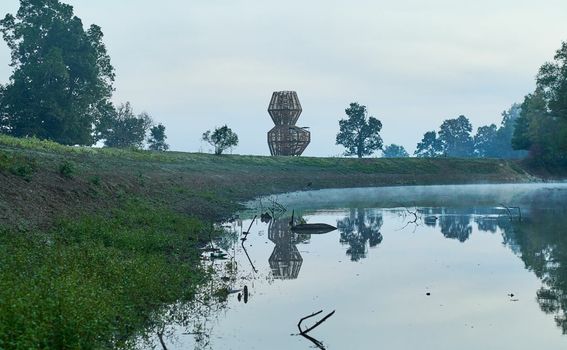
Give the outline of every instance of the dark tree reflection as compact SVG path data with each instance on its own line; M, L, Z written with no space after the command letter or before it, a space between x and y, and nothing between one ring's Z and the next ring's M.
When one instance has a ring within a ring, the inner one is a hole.
M441 216L439 220L439 224L441 229L442 234L447 238L460 240L458 241L465 242L470 236L472 232L471 217L470 215L449 215L445 216Z
M504 229L503 234L505 243L522 259L527 269L533 272L542 282L542 286L535 296L542 311L553 316L557 324L565 335L567 332L567 210L563 208L559 210L542 210L532 209L528 220L520 222L515 222Z
M492 233L496 233L498 228L500 225L502 220L497 219L499 218L483 217L476 217L474 220L477 225L479 231L489 232Z
M464 242L469 239L473 229L472 222L476 223L478 231L494 233L509 221L503 210L496 208L420 208L419 211L422 217L422 223L433 228L439 225L442 233L446 238L459 240L460 242Z
M340 243L349 245L346 252L352 261L358 261L366 257L367 253L368 247L374 247L381 243L383 238L380 232L383 221L381 212L370 211L360 208L350 210L349 216L337 221L337 227L340 233Z

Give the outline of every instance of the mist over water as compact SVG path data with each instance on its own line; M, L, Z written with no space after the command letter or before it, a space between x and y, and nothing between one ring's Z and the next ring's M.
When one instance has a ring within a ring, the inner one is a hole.
M246 203L250 207L254 208L264 205L269 205L270 200L275 200L289 209L334 208L364 207L369 208L388 208L418 206L435 206L468 207L480 205L489 206L524 206L526 210L535 205L547 207L567 206L567 183L538 183L536 184L496 184L462 185L406 186L363 188L330 189L295 192L265 197Z
M281 213L270 220L237 220L228 226L229 233L215 245L228 255L226 260L205 260L206 264L217 270L218 279L203 290L198 300L206 300L205 295L218 295L217 290L225 288L231 293L210 299L208 309L199 304L189 322L170 324L169 349L310 349L313 343L297 334L298 319L322 309L322 316L306 323L312 325L323 316L334 310L335 314L310 333L328 349L366 349L378 347L388 349L558 349L567 347L567 210L566 206L567 184L527 184L520 185L429 186L327 190L286 194L260 199L250 204L267 206L274 199L294 212L295 220L334 225L338 230L325 234L296 234L289 227L291 212ZM511 211L501 205L520 207L520 211Z

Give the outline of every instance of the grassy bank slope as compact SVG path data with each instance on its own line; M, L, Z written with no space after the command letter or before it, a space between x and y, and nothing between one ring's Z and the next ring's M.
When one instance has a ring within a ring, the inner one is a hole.
M133 196L166 206L180 213L208 220L216 220L230 214L236 207L235 201L246 200L258 195L296 190L341 187L426 184L493 183L528 181L533 179L517 161L470 159L347 159L343 158L275 157L229 155L218 156L205 154L173 152L161 153L157 152L69 147L32 139L21 140L0 135L0 225L24 229L37 226L47 227L57 218L85 213L102 212L117 205L121 200Z

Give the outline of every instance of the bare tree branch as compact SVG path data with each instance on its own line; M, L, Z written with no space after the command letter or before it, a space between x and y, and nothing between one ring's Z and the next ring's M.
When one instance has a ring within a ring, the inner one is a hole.
M305 334L309 332L315 328L317 327L324 322L329 318L335 313L335 310L332 311L332 312L327 315L326 316L311 327L308 328L301 333Z
M302 322L306 320L322 313L322 310L301 318L297 325L300 333L298 335L302 336L310 341L320 349L325 350L325 348L322 342L308 335L309 332L314 329L320 325L333 315L335 314L335 310L328 314L323 318L317 322L312 326L304 330L302 330L301 326Z
M320 310L320 311L312 313L312 314L305 317L301 318L297 325L299 330L300 334L304 332L303 331L301 328L301 323L305 320L315 316L323 312L323 310Z

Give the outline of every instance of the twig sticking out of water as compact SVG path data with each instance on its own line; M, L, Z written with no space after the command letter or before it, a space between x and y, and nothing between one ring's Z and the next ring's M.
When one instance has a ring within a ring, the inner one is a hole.
M252 226L255 221L257 217L257 215L255 215L249 226L248 230L243 233L246 235L248 235Z
M328 314L323 318L317 322L313 326L306 328L304 331L301 327L302 322L317 315L321 314L324 310L320 310L302 318L300 320L297 325L300 333L298 334L309 340L313 343L320 349L325 350L325 348L322 342L308 335L309 332L314 329L320 325L333 315L335 314L335 310Z
M272 197L267 199L269 203L266 209L270 212L272 217L275 217L286 212L287 208L283 205L277 201L277 197ZM260 206L263 211L264 206L261 200L260 202Z
M522 219L521 207L509 207L501 203L500 205L504 208L505 208L507 212L510 219L511 221L514 217L514 216L511 210L512 209L513 209L517 210L518 214L518 219L521 223Z
M334 315L335 311L334 309L332 312L328 314L322 319L312 326L300 332L303 333L307 333L317 327L324 322L333 315ZM321 311L322 313L322 310ZM300 322L301 324L301 321Z
M313 313L300 319L297 325L297 326L299 330L300 334L304 332L303 331L301 327L302 322L305 320L315 316L323 312L323 310L319 310L321 311L315 312Z
M406 210L408 214L413 215L414 219L413 221L410 221L410 223L416 223L418 220L417 210L415 211L411 211L407 208L404 209Z
M243 233L244 237L241 240L241 245L250 264L254 272L257 273L258 271L255 267L246 249L244 244L247 239L247 237L253 224L257 217L257 215L255 215L252 221L249 226L248 230Z
M415 225L414 230L415 233L415 230L419 225L418 221L421 220L421 215L418 215L419 212L417 208L415 209L417 210L413 211L410 210L406 207L404 207L404 208L407 213L404 213L404 219L409 213L409 215L413 216L413 220L408 220L404 226L400 229L397 231L401 231L411 224Z

